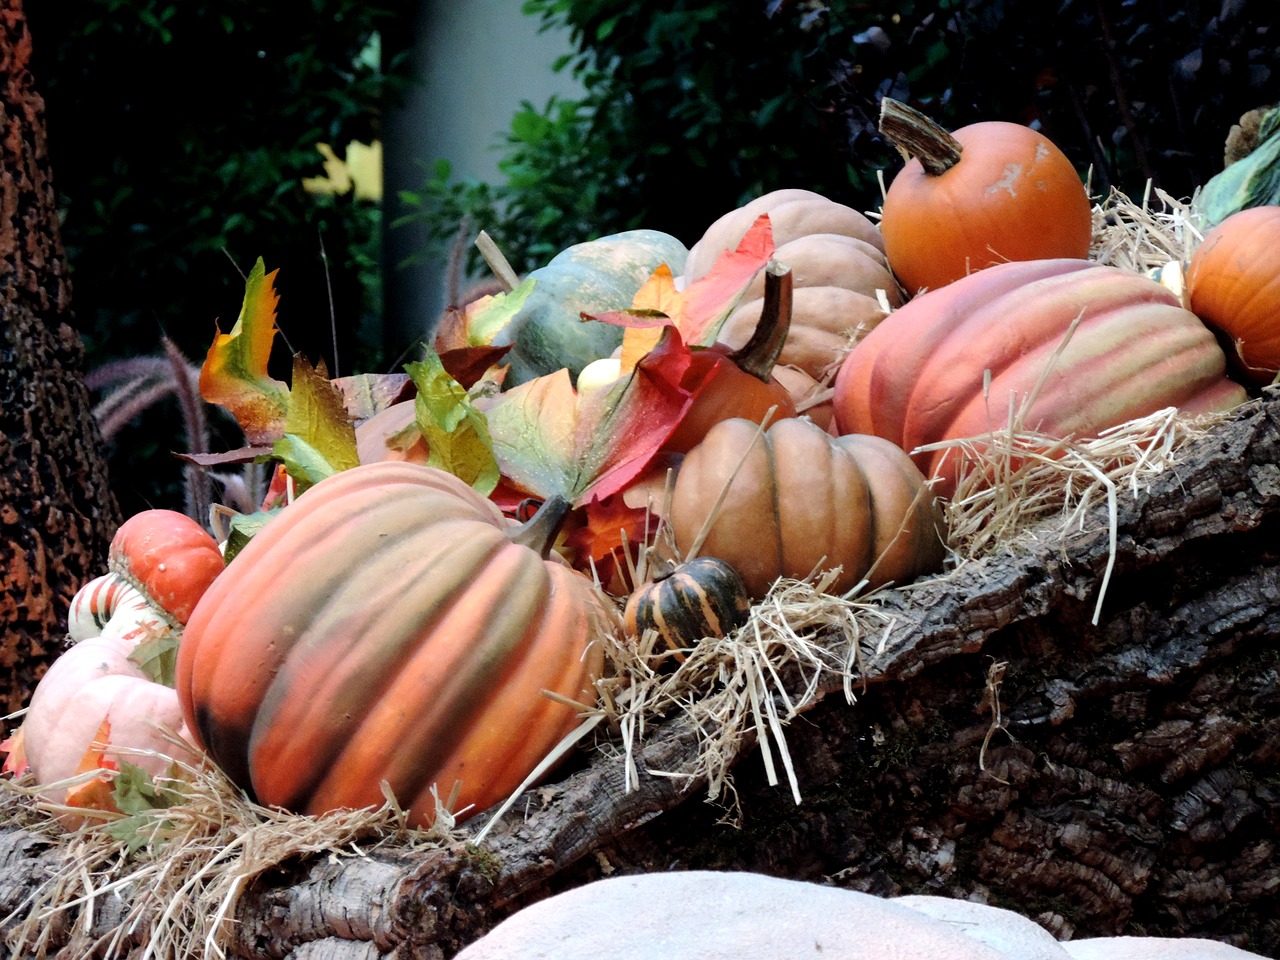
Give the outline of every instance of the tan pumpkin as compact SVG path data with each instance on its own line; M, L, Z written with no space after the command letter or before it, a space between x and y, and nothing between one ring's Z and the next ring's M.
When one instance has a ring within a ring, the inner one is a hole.
M739 571L752 597L761 598L779 577L802 579L822 569L842 568L831 592L847 592L866 578L871 586L901 582L940 568L945 554L942 516L919 471L903 451L881 438L861 436L833 437L812 422L795 418L779 421L765 432L749 421L736 419L719 423L684 459L676 479L669 518L680 554L687 556L708 528L698 554L721 558Z
M877 325L886 315L886 311L874 296L835 286L795 287L793 294L791 327L783 344L778 363L795 367L807 373L814 379L821 379L832 365L839 363L857 341ZM756 298L742 303L729 315L719 334L720 341L736 348L746 343L759 322L763 306L763 298Z
M355 427L358 461L363 464L385 461L403 461L426 464L429 454L427 444L420 431L414 429L416 422L416 400L408 399L391 404Z
M766 193L726 213L712 223L689 251L680 283L685 285L707 274L721 254L734 250L750 228L762 214L769 214L775 249L796 238L811 234L839 234L858 239L882 251L883 244L877 225L859 211L810 190L788 188Z
M593 700L592 677L601 670L602 652L595 639L611 615L589 580L545 552L556 527L543 512L519 530L490 502L448 472L411 463L387 462L352 467L309 488L246 545L196 608L179 648L177 685L187 719L199 742L228 775L262 802L305 813L382 804L384 780L417 825L433 822L437 805L460 783L455 810L474 813L504 799L578 721L576 709L544 695L544 689L585 704Z

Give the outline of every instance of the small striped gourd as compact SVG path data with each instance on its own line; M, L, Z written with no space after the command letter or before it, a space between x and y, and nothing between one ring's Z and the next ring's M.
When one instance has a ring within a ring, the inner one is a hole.
M624 625L629 635L639 637L647 630L654 630L670 649L677 650L690 647L702 639L725 636L746 622L750 611L750 598L740 575L730 564L716 557L697 557L680 564L637 588L628 598L624 614Z

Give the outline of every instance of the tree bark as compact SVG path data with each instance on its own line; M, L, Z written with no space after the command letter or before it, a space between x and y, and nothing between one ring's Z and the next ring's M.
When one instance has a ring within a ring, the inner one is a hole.
M28 69L32 40L26 25L21 0L0 0L0 310L4 314L0 339L0 716L24 707L36 682L60 649L70 601L78 587L105 570L106 548L120 518L108 485L101 442L82 374L82 345L70 322L70 289L46 147L43 106Z
M1280 958L1280 888L1273 867L1280 828L1280 552L1280 399L1250 404L1139 496L1121 494L1114 570L1098 626L1090 623L1110 550L1104 509L1089 516L1084 532L1064 547L1051 531L1021 549L967 564L948 579L883 597L896 622L886 651L865 663L856 702L850 705L833 678L814 707L786 728L803 799L765 782L758 748L744 749L736 769L738 823L725 823L725 806L705 802L705 782L658 775L688 769L698 742L690 723L677 717L661 723L639 752L640 787L627 792L621 762L601 754L517 804L481 846L426 851L385 844L368 855L293 859L255 877L238 904L227 952L234 957L345 960L357 958L449 957L522 905L610 873L686 869L746 869L884 894L927 893L980 898L1033 917L1061 938L1123 934L1207 937ZM0 848L0 916L58 867L59 849L25 831L10 830ZM63 943L74 943L83 922L72 917ZM93 928L99 935L112 924L104 914Z

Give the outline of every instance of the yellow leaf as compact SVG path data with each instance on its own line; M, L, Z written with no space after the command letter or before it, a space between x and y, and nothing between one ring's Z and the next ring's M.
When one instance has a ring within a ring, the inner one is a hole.
M269 376L267 366L276 331L275 320L278 297L272 284L278 271L266 274L262 258L257 259L246 282L244 299L239 317L229 333L223 334L215 327L216 333L201 370L199 385L201 395L207 402L223 406L234 416L251 444L268 443L282 435L289 404L289 389L286 384Z

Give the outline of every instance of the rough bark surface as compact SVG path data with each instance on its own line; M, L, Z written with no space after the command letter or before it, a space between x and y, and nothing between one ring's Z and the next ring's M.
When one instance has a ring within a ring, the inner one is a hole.
M82 374L82 345L70 323L70 292L45 141L43 105L28 69L32 42L19 0L0 0L0 312L0 626L0 717L25 705L36 682L59 651L71 598L80 585L105 570L106 547L120 517L108 485L99 434Z
M1110 550L1102 511L1071 544L1049 536L1021 551L968 565L947 581L886 598L898 617L891 645L865 669L866 686L852 705L834 688L787 729L803 800L764 782L758 750L745 750L737 767L739 823L723 823L724 807L704 802L703 785L648 773L680 770L693 754L697 738L680 718L663 723L642 748L640 789L626 792L620 762L601 756L527 798L527 804L496 827L483 847L422 852L384 847L371 857L320 857L286 863L256 878L239 903L231 956L296 959L448 957L526 903L609 873L696 868L747 869L885 894L928 893L980 898L1032 916L1061 938L1122 934L1207 937L1280 958L1280 883L1273 866L1280 829L1280 477L1280 399L1246 406L1140 497L1121 496L1114 570L1098 626L1090 621ZM0 848L0 915L14 908L39 877L57 870L57 850L15 829Z

